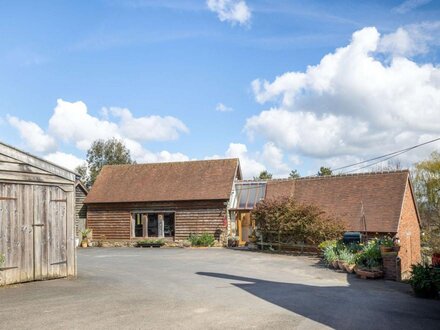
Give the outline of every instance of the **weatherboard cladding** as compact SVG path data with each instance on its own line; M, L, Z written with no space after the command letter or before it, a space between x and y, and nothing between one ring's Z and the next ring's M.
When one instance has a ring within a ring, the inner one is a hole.
M372 173L352 175L329 176L286 180L272 180L267 182L266 199L274 199L282 197L292 197L300 203L316 205L329 215L333 216L342 222L347 230L364 231L362 223L362 215L365 216L366 228L368 232L397 233L405 190L409 177L409 171L396 171L394 172Z
M219 159L217 160L191 161L183 162L104 166L101 172L85 200L85 204L102 203L141 202L207 200L229 200L234 180L239 170L239 159Z

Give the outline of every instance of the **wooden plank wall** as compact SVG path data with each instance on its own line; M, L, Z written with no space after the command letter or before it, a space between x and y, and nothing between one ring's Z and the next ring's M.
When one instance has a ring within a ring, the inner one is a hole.
M149 203L124 203L102 204L89 204L87 210L87 227L93 229L93 239L115 239L126 240L130 239L131 217L131 212L135 211L150 212L175 212L175 240L182 240L187 239L190 233L210 233L215 235L218 230L225 230L223 219L226 213L226 208L223 200L217 200L213 201L196 201Z
M44 160L33 160L31 155L19 155L19 151L13 150L14 154L30 161L29 164L0 153L0 253L5 255L5 262L0 269L0 285L76 275L76 258L74 228L75 197L74 192L74 182L66 178L31 165L33 163L44 166ZM47 169L52 169L54 165L47 164ZM69 172L59 170L63 175Z
M75 232L77 237L81 237L81 231L85 229L86 228L87 212L87 208L85 204L84 203L85 197L86 199L86 194L82 188L78 185L77 185L75 189L75 199L76 197L75 204Z

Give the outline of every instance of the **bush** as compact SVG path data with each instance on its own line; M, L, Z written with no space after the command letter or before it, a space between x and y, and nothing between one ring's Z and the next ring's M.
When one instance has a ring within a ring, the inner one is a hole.
M202 235L191 234L188 239L191 242L192 246L205 247L209 247L213 246L215 242L215 238L214 235L207 233L200 234Z
M161 245L161 246L165 244L165 243L164 239L157 239L150 238L150 239L140 240L136 243L139 245L142 244L150 244Z
M274 235L282 236L284 241L293 242L304 242L313 245L317 245L323 241L336 239L340 237L344 229L336 220L325 215L325 213L315 206L299 204L294 199L284 198L285 199L268 200L264 200L258 203L252 213L252 217L264 239Z
M438 298L438 292L440 289L440 275L439 271L427 265L418 264L416 265L412 265L410 283L413 289L416 296L424 298Z
M380 245L378 240L374 239L369 241L364 245L362 249L356 256L356 265L361 268L370 270L380 268L382 265L382 259L380 251Z

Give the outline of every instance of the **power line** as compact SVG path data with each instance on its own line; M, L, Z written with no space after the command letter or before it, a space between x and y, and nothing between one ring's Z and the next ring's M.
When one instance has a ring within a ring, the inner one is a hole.
M440 140L440 137L435 139L419 144L403 149L376 157L363 161L344 166L334 169L331 170L336 171L367 163L377 160L381 159L381 160L372 164L366 165L356 169L345 172L343 173L349 173L368 167L382 162L392 158L409 151L427 144L429 144ZM381 158L386 158L384 159Z

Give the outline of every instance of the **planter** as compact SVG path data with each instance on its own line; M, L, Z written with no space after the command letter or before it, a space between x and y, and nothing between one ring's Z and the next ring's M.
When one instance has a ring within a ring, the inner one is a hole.
M432 258L432 266L435 267L440 267L440 253L433 253Z
M86 241L84 242L85 241L81 242L82 249L83 248L87 248L88 246L87 242Z
M339 269L345 271L344 262L339 260L337 261L338 267Z
M164 245L161 243L139 243L138 242L137 247L146 248L159 248Z
M339 268L338 263L338 261L336 260L332 261L331 264L332 268L337 269Z
M355 268L355 271L358 276L363 279L373 279L382 278L383 276L383 271L374 270L370 270L366 269Z
M381 253L386 253L393 252L394 248L395 247L382 246L381 244L380 249Z
M345 263L344 266L345 266L345 270L349 273L353 273L355 268L355 264L349 264Z

